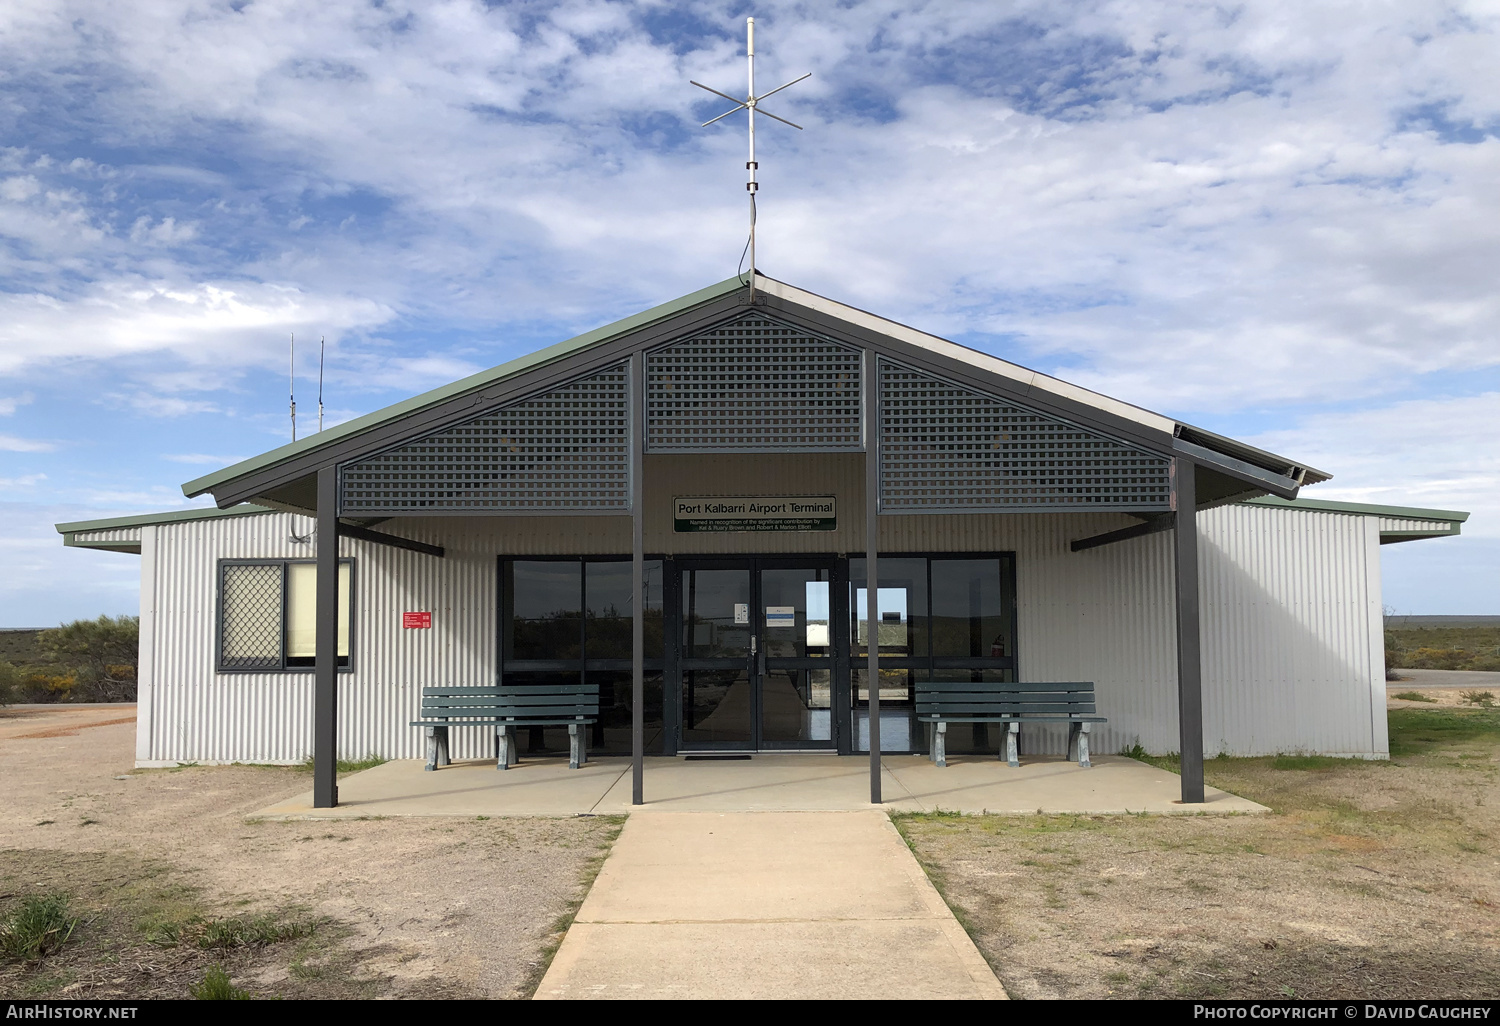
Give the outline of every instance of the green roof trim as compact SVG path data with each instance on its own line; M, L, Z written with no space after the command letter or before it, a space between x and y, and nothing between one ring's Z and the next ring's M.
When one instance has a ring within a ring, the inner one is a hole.
M55 529L61 534L65 535L65 544L72 544L71 538L66 537L80 533L171 523L187 522L222 517L251 515L277 512L272 509L252 504L242 504L225 509L211 507L192 509L56 524Z
M1247 504L1301 508L1341 513L1382 516L1463 523L1471 516L1468 512L1422 508L1308 499L1287 500L1271 496L1264 496L1246 500Z
M181 487L186 496L195 497L231 480L265 469L334 441L358 435L388 422L488 386L712 301L746 287L744 277L736 276L711 286L534 352L344 423L186 483Z

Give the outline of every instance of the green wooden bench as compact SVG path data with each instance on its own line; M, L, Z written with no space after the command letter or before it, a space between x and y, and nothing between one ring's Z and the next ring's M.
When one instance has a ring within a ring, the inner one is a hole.
M1004 756L1011 767L1019 767L1018 736L1022 722L1069 722L1068 758L1073 758L1076 750L1079 766L1090 767L1089 737L1093 723L1108 722L1096 714L1094 682L1002 682L919 681L916 686L917 719L928 724L930 758L940 767L946 766L946 724L956 722L980 723L999 722L1008 723Z
M582 728L596 723L600 711L597 685L563 684L465 687L423 687L420 719L410 724L425 729L427 759L425 769L431 771L450 764L448 731L450 727L478 726L495 728L498 769L505 770L519 762L515 733L516 727L568 726L570 738L570 768L578 768L586 763L586 736Z

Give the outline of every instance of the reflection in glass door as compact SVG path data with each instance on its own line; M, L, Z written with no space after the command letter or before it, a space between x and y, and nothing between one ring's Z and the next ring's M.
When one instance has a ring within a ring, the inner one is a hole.
M686 749L736 750L832 748L833 744L833 673L835 642L830 605L832 561L746 560L682 563L679 577L680 631L681 745Z
M682 599L681 632L682 744L687 748L752 748L754 741L753 647L755 638L752 620L751 568L747 565L742 568L683 568L678 591Z

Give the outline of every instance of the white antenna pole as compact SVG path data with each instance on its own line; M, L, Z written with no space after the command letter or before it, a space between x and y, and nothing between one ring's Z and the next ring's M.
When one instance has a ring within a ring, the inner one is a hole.
M748 174L747 189L750 200L750 232L747 244L750 260L750 302L755 302L756 249L756 198L758 190L758 165L755 152L755 117L757 113L801 130L800 126L761 108L759 103L766 98L810 77L811 73L805 74L760 96L755 95L754 48L754 17L747 19L747 53L748 93L745 99L741 100L695 81L690 83L736 104L733 108L704 123L704 128L743 109L748 111Z
M292 441L296 442L296 414L295 391L295 348L294 331L288 335L290 339L289 350L289 395Z
M326 335L320 338L320 353L318 399L318 428L319 434L323 429L323 419L324 413L323 394L324 354Z
M748 177L747 187L750 203L750 222L749 245L750 267L750 288L749 301L753 305L755 296L756 250L756 194L758 190L757 172L758 168L755 152L755 107L756 103L755 84L754 17L747 17L747 51L748 85L746 105L748 112L748 159L747 163Z

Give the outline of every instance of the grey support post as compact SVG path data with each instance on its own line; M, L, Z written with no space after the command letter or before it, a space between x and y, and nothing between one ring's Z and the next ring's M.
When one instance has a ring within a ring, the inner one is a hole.
M878 584L877 561L880 488L880 438L878 360L876 352L867 349L864 353L865 460L866 466L865 506L867 613L867 669L871 804L882 804L878 635Z
M1195 474L1195 465L1190 459L1175 457L1172 466L1172 495L1175 512L1175 585L1178 655L1181 794L1183 803L1204 803L1200 616Z
M337 726L339 551L337 468L333 465L319 468L317 476L315 685L314 732L314 808L333 808L337 806Z
M644 355L638 352L631 356L631 403L630 463L632 531L632 805L644 805L644 604L645 600L643 541L644 501L645 390Z

